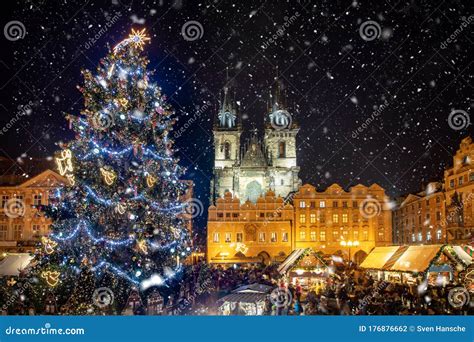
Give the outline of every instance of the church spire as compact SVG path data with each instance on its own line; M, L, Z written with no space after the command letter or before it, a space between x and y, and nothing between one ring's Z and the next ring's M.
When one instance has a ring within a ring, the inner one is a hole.
M238 129L240 124L238 121L238 116L236 103L235 98L235 91L232 97L231 91L229 74L228 67L226 67L226 81L222 91L221 96L219 110L217 116L216 124L215 124L218 129Z

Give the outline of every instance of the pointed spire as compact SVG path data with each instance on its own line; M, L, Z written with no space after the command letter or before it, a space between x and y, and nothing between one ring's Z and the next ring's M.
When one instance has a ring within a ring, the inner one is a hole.
M240 126L235 98L235 89L233 95L231 94L229 73L229 69L230 68L226 67L226 81L221 94L220 99L220 107L218 111L216 123L216 128L227 129L238 129Z

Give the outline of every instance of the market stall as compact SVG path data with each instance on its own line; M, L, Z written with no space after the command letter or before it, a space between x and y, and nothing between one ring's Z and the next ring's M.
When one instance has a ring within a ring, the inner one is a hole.
M234 290L229 294L218 300L219 309L220 315L263 315L265 312L266 303L273 288L271 286L260 284L252 284L243 286L242 286Z
M34 257L27 253L12 253L6 255L0 262L0 277L9 276L19 276L20 272L26 268L30 263Z
M330 271L323 259L321 255L315 252L310 247L305 249L296 249L286 258L278 268L278 272L287 279L287 281L295 286L298 285L302 286L303 293L313 290L317 292L324 288L330 275Z

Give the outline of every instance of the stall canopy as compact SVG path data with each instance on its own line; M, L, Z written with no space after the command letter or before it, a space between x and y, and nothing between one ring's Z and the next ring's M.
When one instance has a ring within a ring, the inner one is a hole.
M403 253L409 247L403 246L388 246L384 247L378 247L374 248L360 265L361 268L369 269L386 270L390 269L396 261Z
M236 303L255 303L260 301L264 301L271 291L272 291L273 287L267 285L255 283L248 285L242 286L232 291L232 293L218 300L219 303L227 302Z
M327 267L326 263L323 260L320 255L310 248L304 249L296 249L282 262L278 268L278 272L281 274L285 274L293 269L298 268L304 269L313 268L323 268Z
M0 276L18 276L22 270L26 268L34 257L27 253L18 253L14 254L10 254L5 257L0 263Z
M406 272L414 273L421 272L425 272L435 270L449 270L449 264L455 264L465 268L472 263L472 258L460 246L442 245L421 245L419 246L402 246L376 247L367 257L361 265L361 268L387 271Z

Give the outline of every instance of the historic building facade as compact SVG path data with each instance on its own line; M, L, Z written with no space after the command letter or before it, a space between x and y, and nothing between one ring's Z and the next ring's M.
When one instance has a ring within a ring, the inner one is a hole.
M283 198L268 190L265 195L259 197L255 203L248 200L244 203L229 191L214 204L209 207L207 242L207 259L209 263L237 263L260 262L268 263L272 261L281 261L293 251L294 217L294 210L292 205L285 203Z
M267 112L265 116L265 133L262 141L257 136L257 132L252 132L251 138L243 144L241 141L242 129L240 116L235 99L231 98L230 88L226 85L223 91L223 96L213 129L215 154L214 169L214 178L212 184L212 201L224 196L228 190L243 203L248 200L255 204L259 197L264 195L268 189L272 189L277 196L286 197L289 193L297 191L302 182L298 177L299 168L297 164L296 153L296 136L299 129L287 109L284 98L279 86L271 93Z
M461 141L460 146L453 158L453 166L445 171L444 176L444 183L446 203L446 222L447 240L453 244L459 244L472 242L474 235L474 208L473 204L474 200L474 144L471 137L466 137Z
M58 187L63 186L68 182L65 178L53 171L48 169L35 176L28 180L13 175L3 176L2 183L0 187L1 204L0 215L0 251L5 252L22 252L33 251L42 235L43 236L49 233L51 220L44 217L43 213L39 210L41 206L48 204L49 195L51 191Z
M474 144L470 136L461 141L459 148L453 157L453 165L444 171L444 178L442 182L433 182L428 184L425 190L415 194L410 194L399 199L393 214L393 241L397 244L436 244L445 243L460 245L472 243L474 235L474 209L473 205L474 193L474 170L472 164L474 156Z
M445 195L443 191L443 184L434 182L428 184L426 190L415 194L410 194L399 199L397 208L393 211L393 237L394 243L402 245L431 244L441 244L447 242L446 229L445 202Z
M384 189L376 184L367 187L360 184L352 187L346 192L337 184L333 184L324 191L317 191L314 186L307 184L300 188L293 198L295 213L295 221L294 248L311 248L316 251L320 251L324 254L340 254L357 262L361 262L374 247L390 245L392 241L391 220L391 207L389 199L386 195Z

